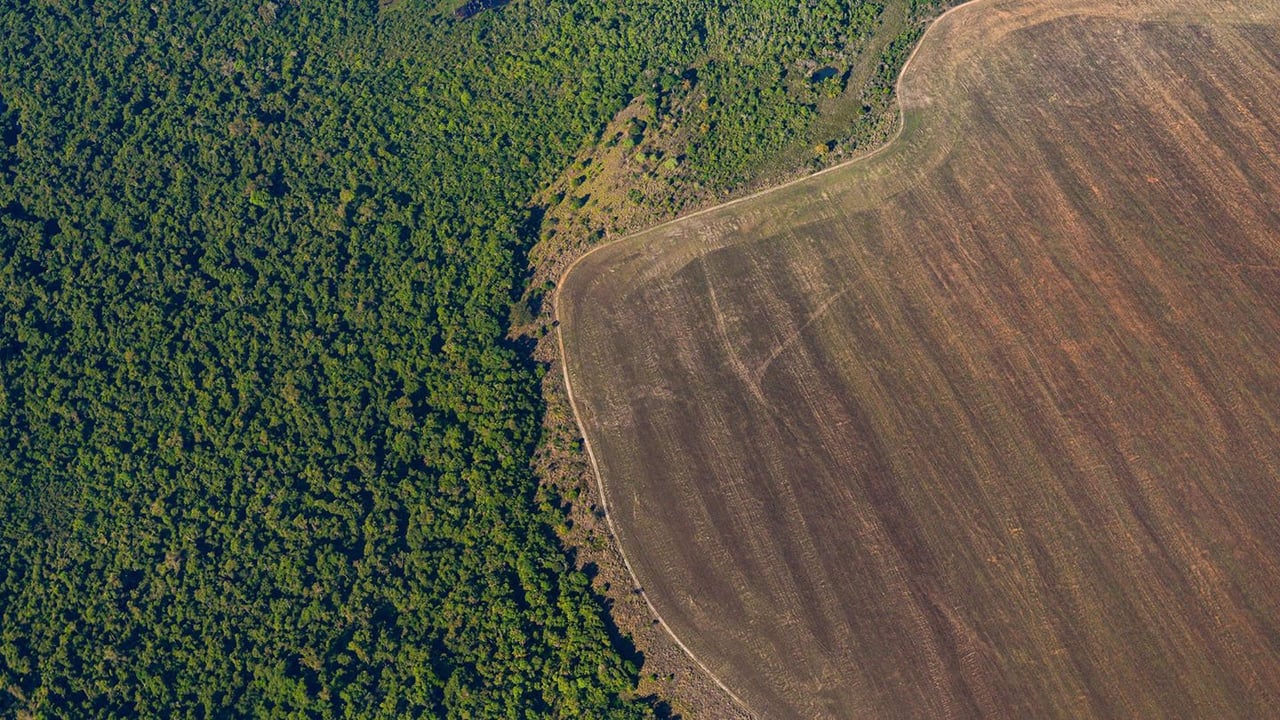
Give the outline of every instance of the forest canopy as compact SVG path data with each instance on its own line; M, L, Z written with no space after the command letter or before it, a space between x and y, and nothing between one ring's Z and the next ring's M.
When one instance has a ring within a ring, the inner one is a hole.
M637 669L612 646L604 606L550 532L559 509L541 496L529 465L539 429L538 367L506 338L509 307L522 290L524 252L537 233L529 201L627 102L696 66L708 96L705 133L688 158L706 182L730 187L807 119L808 105L783 93L779 67L831 44L849 45L879 22L879 3L850 1L522 0L460 20L449 3L354 0L174 3L157 0L7 2L0 11L0 677L0 713L73 717L250 715L640 718L653 710L632 698Z

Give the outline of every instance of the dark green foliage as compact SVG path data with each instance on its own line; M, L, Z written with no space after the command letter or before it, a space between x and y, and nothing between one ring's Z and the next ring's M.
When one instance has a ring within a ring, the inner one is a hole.
M599 603L550 537L527 465L539 425L535 375L500 339L516 277L520 204L623 99L618 80L554 99L552 90L589 49L552 32L545 41L520 38L566 9L459 26L402 9L379 19L373 4L226 6L187 11L170 4L24 6L3 13L3 149L0 368L0 613L0 715L30 708L68 717L235 714L640 717L643 709L620 701L634 677L610 646ZM512 51L562 55L565 62L521 81L492 72Z
M782 149L806 128L815 115L811 103L789 91L787 73L796 71L798 62L820 62L847 53L860 37L873 33L879 21L883 2L843 2L839 0L815 0L798 4L764 0L748 3L728 2L705 18L710 57L697 71L698 86L705 100L698 106L701 124L708 129L705 137L694 147L689 159L704 181L723 188L742 182L752 168Z
M555 543L528 464L538 430L537 372L503 341L526 238L524 205L636 93L705 91L707 122L719 127L688 158L706 178L729 183L804 122L804 111L780 98L779 63L867 26L876 4L808 3L800 14L764 3L750 10L709 2L528 0L460 22L435 7L367 1L214 3L10 2L0 14L0 569L0 716L26 710L66 717L253 715L634 718L649 711L625 700L636 673L609 645L601 604ZM746 35L781 45L741 46Z

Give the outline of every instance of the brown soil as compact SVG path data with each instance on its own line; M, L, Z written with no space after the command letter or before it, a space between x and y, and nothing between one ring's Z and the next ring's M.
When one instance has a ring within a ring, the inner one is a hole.
M1104 10L1083 0L981 0L951 13L930 31L900 84L905 131L874 157L758 197L654 229L588 254L563 281L557 303L576 409L605 487L613 526L644 593L629 595L636 618L651 604L698 661L761 717L1266 717L1280 692L1280 364L1280 3L1143 0ZM614 564L611 586L629 584Z

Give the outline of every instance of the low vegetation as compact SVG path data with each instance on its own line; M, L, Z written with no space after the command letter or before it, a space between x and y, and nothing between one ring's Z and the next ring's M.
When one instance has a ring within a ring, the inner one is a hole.
M711 11L696 29L700 43L686 63L646 77L641 92L606 125L598 141L584 146L573 164L535 198L542 212L540 243L530 252L537 284L558 279L564 264L603 239L633 232L682 213L829 166L883 143L896 127L897 113L890 93L898 72L919 35L948 2L944 0L889 0L885 2L784 4L734 4L722 12Z

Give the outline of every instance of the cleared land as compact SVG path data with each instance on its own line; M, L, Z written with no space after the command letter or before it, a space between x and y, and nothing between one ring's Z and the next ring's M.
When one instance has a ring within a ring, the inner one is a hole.
M564 278L557 302L568 376L623 549L653 606L699 661L764 718L959 717L1268 717L1280 701L1280 163L1280 2L1131 2L1118 7L1068 0L982 0L952 12L929 32L899 85L905 116L903 135L874 157L753 199L661 227L590 253Z

